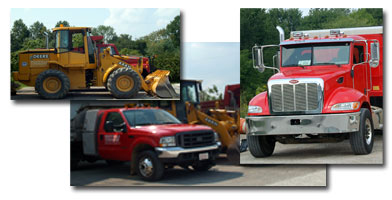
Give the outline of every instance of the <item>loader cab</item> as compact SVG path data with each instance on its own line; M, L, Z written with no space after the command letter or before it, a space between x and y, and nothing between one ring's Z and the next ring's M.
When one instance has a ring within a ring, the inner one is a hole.
M95 54L95 48L93 42L91 38L91 29L86 27L59 27L53 29L55 37L55 50L57 54L58 62L61 65L65 67L92 69L95 68L95 61L96 63Z
M200 96L202 89L201 85L201 81L195 80L181 80L180 88L181 94L181 100L185 102L190 102L194 104L199 104L200 102Z

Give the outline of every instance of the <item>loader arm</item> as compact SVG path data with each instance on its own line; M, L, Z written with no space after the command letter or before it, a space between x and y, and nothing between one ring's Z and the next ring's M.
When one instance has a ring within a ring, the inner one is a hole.
M238 126L230 120L219 120L219 117L215 118L204 113L196 109L195 108L193 104L189 102L185 102L186 108L186 112L189 125L190 124L203 124L211 127L214 131L218 133L222 146L228 148L229 146L237 141L237 132Z

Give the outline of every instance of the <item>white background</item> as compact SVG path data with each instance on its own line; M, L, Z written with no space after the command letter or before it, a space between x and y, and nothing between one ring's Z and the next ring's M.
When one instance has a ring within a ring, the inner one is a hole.
M1 16L1 63L1 95L0 170L0 199L106 199L171 199L175 198L208 199L312 199L367 199L384 198L390 195L392 175L388 163L390 156L388 148L390 138L387 130L384 131L385 143L385 166L330 166L328 170L328 187L315 189L299 188L202 188L191 188L183 189L161 188L152 190L147 188L102 188L78 189L70 187L69 152L69 102L17 102L9 100L10 69L9 58L9 47L10 7L147 7L160 7L181 8L183 29L183 42L240 42L240 7L329 7L337 5L345 8L374 6L384 8L385 36L389 33L389 17L390 11L385 0L359 1L312 1L318 4L308 4L303 1L265 1L261 0L253 1L242 0L238 1L222 1L204 0L192 1L180 0L132 1L128 0L106 1L97 0L88 2L79 0L51 1L24 1L2 1ZM388 77L391 73L386 59L384 71L386 93L390 94ZM389 49L389 36L386 40L384 58L390 57ZM390 126L390 118L386 116L386 128ZM385 107L389 107L389 98L385 98Z

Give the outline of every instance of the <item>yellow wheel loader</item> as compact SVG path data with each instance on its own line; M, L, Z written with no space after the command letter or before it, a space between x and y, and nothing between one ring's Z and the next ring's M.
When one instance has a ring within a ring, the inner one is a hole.
M143 78L143 59L139 60L138 65L132 66L110 54L109 49L105 49L104 53L99 54L91 37L91 28L85 27L61 27L53 28L55 39L55 49L48 49L40 49L23 51L19 55L19 71L12 73L14 80L29 86L34 86L37 93L42 97L46 99L60 99L65 97L70 90L74 90L87 89L91 86L105 86L115 98L131 98L137 94L141 89L154 96L165 98L177 98L178 96L171 85L168 78L170 71L164 70L157 70Z
M239 132L240 122L238 106L234 110L220 109L217 100L215 108L211 108L208 112L202 112L200 105L201 81L193 80L181 80L181 101L159 101L158 105L175 116L180 120L186 123L193 124L201 124L209 126L218 134L222 145L222 152L226 152L228 158L232 163L239 164L239 154L240 156L239 147L240 144L239 139Z

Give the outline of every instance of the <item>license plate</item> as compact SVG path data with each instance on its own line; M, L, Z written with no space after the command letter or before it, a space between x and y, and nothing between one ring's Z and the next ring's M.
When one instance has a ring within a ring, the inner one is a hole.
M205 160L209 158L209 157L208 153L200 153L199 156L199 160Z

